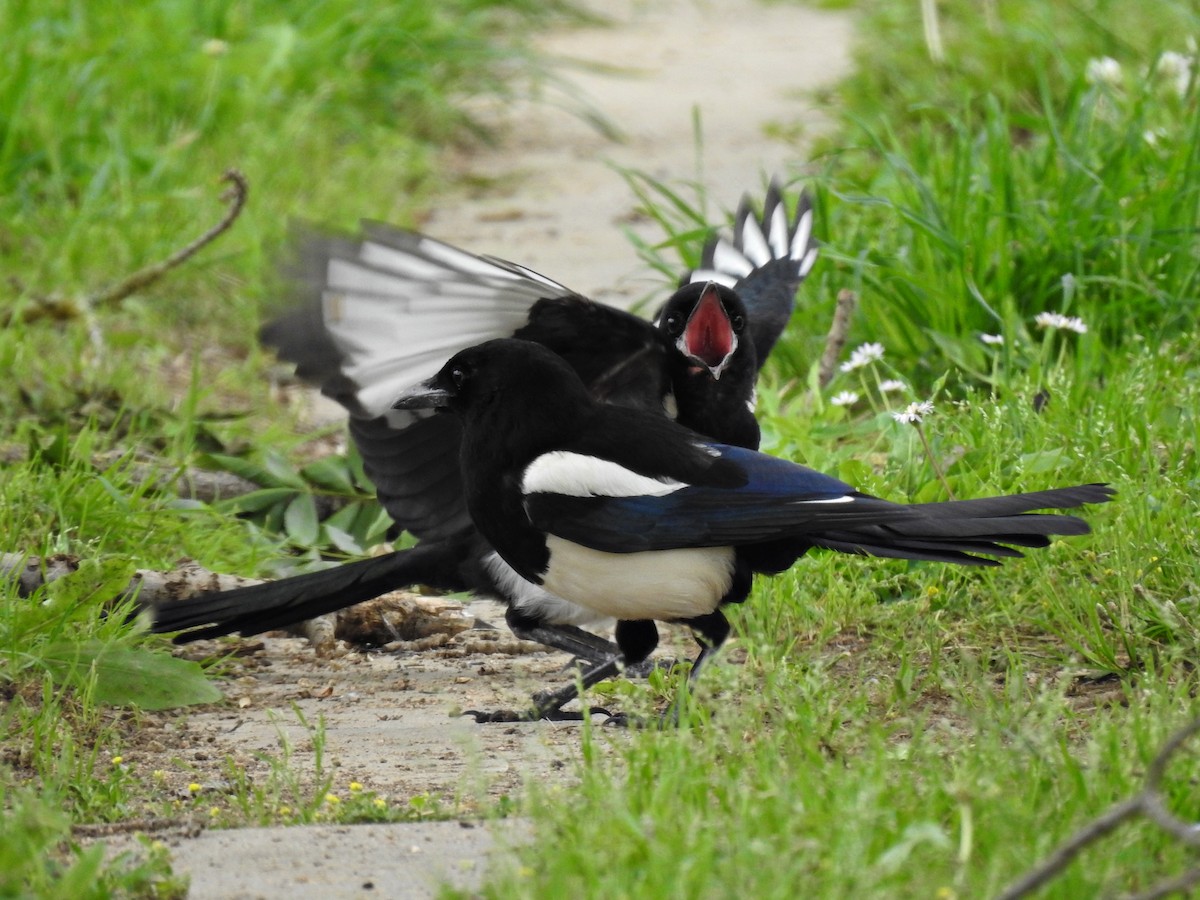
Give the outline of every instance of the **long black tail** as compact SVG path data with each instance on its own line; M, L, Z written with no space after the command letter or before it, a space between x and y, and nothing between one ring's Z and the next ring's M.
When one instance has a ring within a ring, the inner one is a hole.
M970 565L998 565L999 561L986 556L1019 557L1023 554L1011 546L1035 548L1048 546L1053 535L1080 535L1090 532L1088 524L1077 516L1037 513L1042 509L1071 508L1110 501L1116 492L1105 484L1090 484L1074 487L979 499L919 504L904 507L904 515L879 524L864 524L826 532L810 540L812 545L842 552L887 557L939 561Z
M239 632L245 636L287 626L348 607L399 588L421 584L449 591L468 589L461 573L467 548L463 542L448 540L424 543L416 547L319 571L236 589L200 595L154 607L152 630L157 633L180 632L174 639L177 644Z

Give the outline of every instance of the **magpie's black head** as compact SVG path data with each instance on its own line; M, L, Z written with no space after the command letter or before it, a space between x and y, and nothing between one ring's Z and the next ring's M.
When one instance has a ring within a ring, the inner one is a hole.
M394 403L394 408L451 410L464 416L480 415L501 402L513 416L527 415L539 418L553 415L561 409L586 409L592 402L580 378L569 365L553 352L535 343L513 339L496 339L464 350L451 357L436 375L404 392Z
M668 300L658 319L658 326L678 352L698 371L706 371L714 379L719 379L742 346L742 355L751 350L750 342L743 343L743 333L746 327L746 309L740 297L731 289L713 282L696 283L683 286Z

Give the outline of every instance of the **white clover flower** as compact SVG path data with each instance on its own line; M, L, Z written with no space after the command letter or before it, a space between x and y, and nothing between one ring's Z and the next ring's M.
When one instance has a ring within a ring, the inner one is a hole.
M851 406L859 400L859 394L853 391L845 390L833 396L830 400L831 405L840 407Z
M841 372L849 372L866 366L871 363L882 359L884 355L884 346L880 343L865 343L856 348L851 354L850 359L839 367Z
M1174 89L1180 97L1185 96L1191 84L1193 59L1189 56L1173 51L1166 51L1161 54L1156 63L1154 69L1158 76L1171 82Z
M1123 78L1123 73L1120 63L1114 59L1106 56L1089 60L1086 65L1085 74L1085 79L1089 84L1114 86L1121 85Z
M1004 336L1000 334L995 334L981 333L978 338L986 345L1002 345L1006 342Z
M891 393L902 392L906 390L907 386L904 381L896 379L887 379L879 382L879 389L881 393Z
M895 421L906 424L918 424L922 422L924 417L932 413L934 408L933 404L928 401L917 401L909 404L907 408L900 412L893 412L892 416Z
M1069 317L1060 313L1044 312L1038 314L1035 318L1035 324L1044 329L1051 328L1067 330L1082 334L1087 333L1088 327L1080 317Z

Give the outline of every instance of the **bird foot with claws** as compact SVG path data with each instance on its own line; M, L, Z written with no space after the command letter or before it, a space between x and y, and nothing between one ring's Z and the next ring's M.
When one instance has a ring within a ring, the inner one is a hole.
M473 717L477 724L505 723L543 721L581 721L585 718L582 711L555 709L543 710L535 708L526 711L506 710L485 711L477 710L464 710L461 715ZM593 706L588 709L587 716L602 715L612 718L612 714L607 709Z

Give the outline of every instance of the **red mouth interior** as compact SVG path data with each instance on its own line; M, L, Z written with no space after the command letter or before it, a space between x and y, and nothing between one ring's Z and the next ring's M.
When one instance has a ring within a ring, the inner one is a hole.
M716 368L733 352L734 336L730 322L714 287L709 287L703 292L699 301L688 320L683 335L684 350L689 356L701 361L710 368Z

